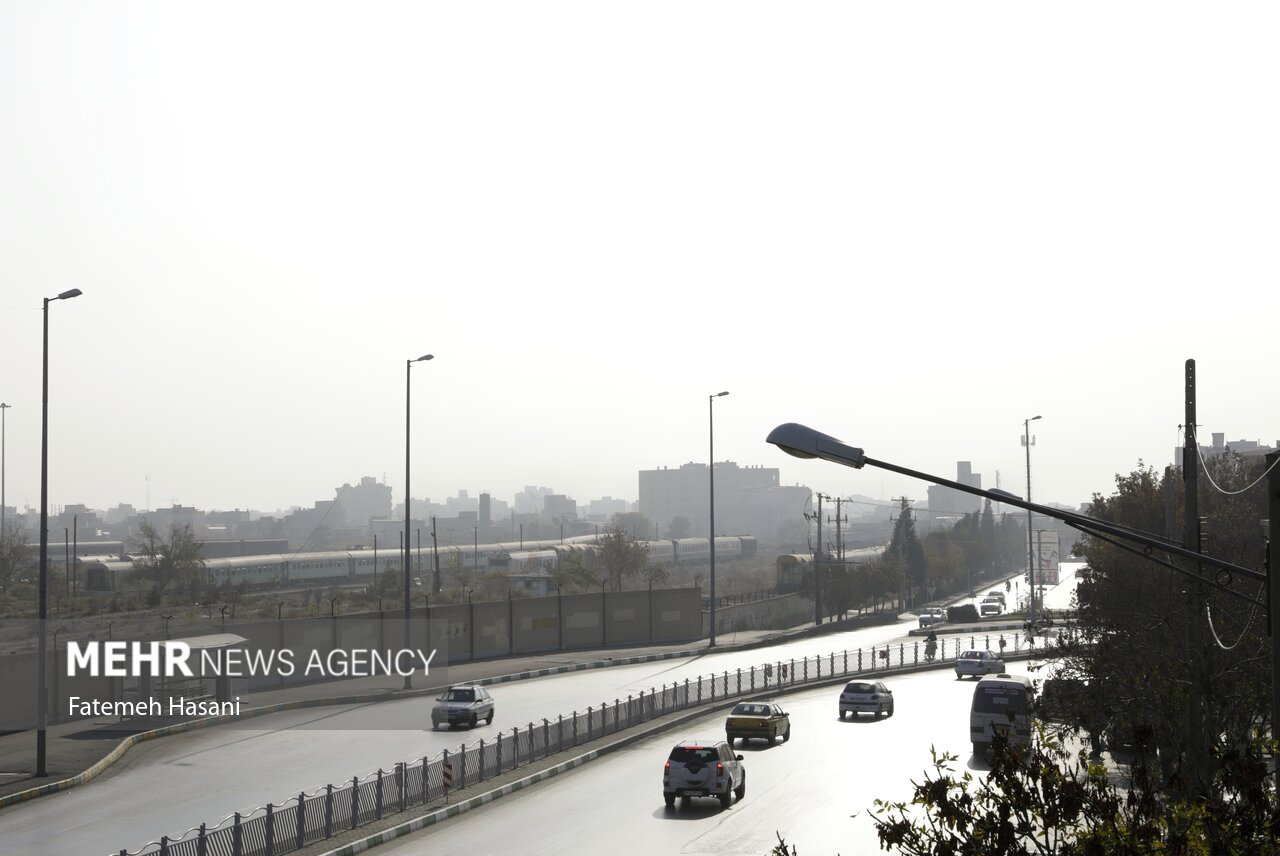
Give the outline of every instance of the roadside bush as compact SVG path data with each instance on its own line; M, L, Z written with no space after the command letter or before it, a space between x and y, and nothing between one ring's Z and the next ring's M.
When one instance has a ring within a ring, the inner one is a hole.
M969 603L958 606L947 607L946 611L947 615L947 621L950 623L974 623L979 621L979 616L976 608L973 604Z

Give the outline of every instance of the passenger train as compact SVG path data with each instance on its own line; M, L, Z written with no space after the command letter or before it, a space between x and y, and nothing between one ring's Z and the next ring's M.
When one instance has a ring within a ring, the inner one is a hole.
M780 591L793 591L798 587L802 578L813 565L813 553L783 555L778 557L776 583ZM881 546L846 549L843 563L833 557L823 558L824 565L860 565L869 564L880 559L886 548Z
M252 587L296 587L351 584L362 580L369 581L388 570L404 568L400 549L315 552L210 558L202 562L208 583L215 585L245 583ZM564 539L440 547L436 550L442 574L454 568L482 571L505 571L514 584L533 594L548 594L553 587L549 573L569 556L595 553L595 535ZM87 591L132 591L141 587L129 576L134 570L133 560L127 558L82 560ZM639 542L647 549L651 566L708 563L711 545L706 537ZM756 539L751 536L717 536L714 547L718 559L748 558L756 554ZM429 548L411 550L412 573L419 577L432 573L436 563Z

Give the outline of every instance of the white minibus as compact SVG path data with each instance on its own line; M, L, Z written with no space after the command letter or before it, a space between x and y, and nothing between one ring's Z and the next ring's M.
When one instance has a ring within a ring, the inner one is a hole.
M982 677L975 687L971 706L970 723L971 738L974 754L981 756L986 754L997 734L1004 734L1011 745L1028 745L1031 734L1034 685L1028 676L1002 673Z

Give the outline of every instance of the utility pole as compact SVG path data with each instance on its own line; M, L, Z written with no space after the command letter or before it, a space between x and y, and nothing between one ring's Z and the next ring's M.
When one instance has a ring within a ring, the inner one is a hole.
M431 521L431 529L433 564L433 585L435 593L439 593L442 591L438 551L436 527L436 517L432 514Z
M836 525L836 543L837 559L841 562L843 562L845 554L842 538L842 522L848 518L842 518L841 510L842 502L849 501L836 496L835 501L837 505L836 515L834 521ZM829 518L828 523L832 522Z
M805 516L816 521L817 527L814 555L814 620L815 626L820 625L822 621L822 587L821 566L822 544L821 528L822 520L822 502L825 497L822 493L816 494L818 501L818 508L815 514Z
M1199 778L1204 769L1202 713L1200 693L1205 691L1205 659L1200 622L1200 610L1205 598L1200 578L1202 567L1197 562L1190 568L1195 578L1187 583L1187 614L1186 639L1190 688L1187 701L1187 742L1189 767L1187 785L1189 794L1199 793L1201 786ZM1202 554L1198 508L1198 453L1196 435L1196 401L1195 360L1187 359L1185 365L1185 440L1182 463L1184 490L1183 548Z
M1272 638L1272 713L1271 734L1278 734L1277 721L1280 717L1280 653L1277 649L1277 640L1275 623L1280 617L1280 585L1275 584L1272 577L1276 563L1274 555L1280 540L1280 450L1268 454L1265 458L1268 475L1267 489L1268 499L1268 536L1266 554L1266 569L1268 576L1269 618L1268 629Z

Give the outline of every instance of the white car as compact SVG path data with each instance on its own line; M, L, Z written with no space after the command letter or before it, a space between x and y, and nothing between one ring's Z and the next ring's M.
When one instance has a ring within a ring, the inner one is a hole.
M494 699L482 685L459 685L451 687L444 695L437 699L431 714L433 730L443 723L448 725L464 724L475 727L482 718L487 724L492 722L495 711Z
M846 713L852 713L854 717L863 712L874 713L877 719L883 716L892 716L894 712L894 701L892 692L883 682L851 681L844 687L839 699L839 713L841 720L845 718Z
M993 652L986 650L972 649L962 652L955 662L955 672L958 679L968 676L979 678L989 674L999 674L1005 671L1005 662Z
M922 628L938 623L942 623L946 621L946 614L945 610L939 607L926 607L920 611L918 616L919 620L919 626Z
M1004 605L1003 598L999 598L988 596L983 599L979 606L979 615L985 617L991 615L998 615L1002 613L1004 609Z
M734 754L732 748L723 740L689 740L677 744L671 751L663 771L663 794L666 807L673 807L678 796L686 807L693 796L717 797L722 808L728 808L733 797L740 801L744 798L746 789L746 771L742 764L743 756Z

